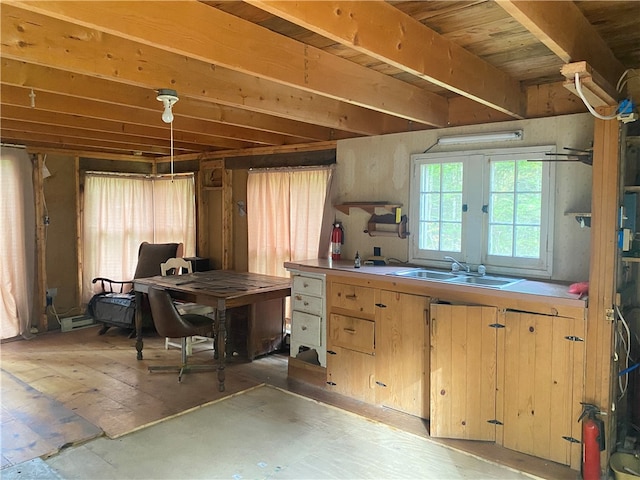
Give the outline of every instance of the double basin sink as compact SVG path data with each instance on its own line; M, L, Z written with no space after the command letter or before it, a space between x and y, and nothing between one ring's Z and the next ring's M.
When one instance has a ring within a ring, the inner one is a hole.
M512 285L523 280L518 279L462 272L453 273L434 270L422 269L413 269L411 270L395 272L390 275L416 279L444 282L455 284L473 285L501 289Z

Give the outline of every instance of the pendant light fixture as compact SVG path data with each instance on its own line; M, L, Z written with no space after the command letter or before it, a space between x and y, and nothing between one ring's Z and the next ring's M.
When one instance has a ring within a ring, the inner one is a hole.
M162 114L162 120L166 123L170 123L170 166L172 183L174 176L174 164L173 153L174 149L173 144L173 123L174 115L173 117L172 107L179 99L176 91L171 89L159 89L157 92L157 100L163 102L164 110Z

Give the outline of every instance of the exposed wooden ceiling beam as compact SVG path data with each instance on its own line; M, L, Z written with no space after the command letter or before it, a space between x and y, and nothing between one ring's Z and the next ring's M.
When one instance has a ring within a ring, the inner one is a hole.
M57 95L46 92L38 92L36 100L36 108L42 110L80 116L90 119L105 119L118 122L129 123L145 126L154 126L165 129L168 138L169 126L158 121L158 114L152 111L95 101L87 100L80 102L75 102L62 95ZM214 145L223 148L243 148L255 146L257 142L249 142L236 139L220 137L215 124L202 120L190 118L179 118L179 130L208 135L217 138ZM7 105L20 106L29 106L29 89L7 85L2 85L2 102ZM178 115L175 115L174 128L178 123Z
M321 35L325 36L449 90L516 118L525 118L524 94L516 80L410 17L386 2L315 1L301 2L260 0L246 0L247 2Z
M3 57L110 80L151 90L170 87L177 90L181 98L187 97L258 112L325 127L331 129L365 135L374 135L406 131L409 121L362 108L251 76L151 47L21 9L3 3L0 28Z
M624 66L616 59L611 50L578 8L573 1L547 1L543 2L526 0L497 0L498 4L566 63L585 61L589 64L612 85L616 85L617 81L624 71Z
M103 140L97 140L81 138L56 134L43 134L7 129L2 125L0 132L3 141L7 140L18 144L22 143L30 145L47 145L58 148L81 148L87 150L101 150L110 151L114 153L122 152L122 143ZM169 155L169 147L155 146L140 144L129 144L126 149L132 152L139 152L143 155Z
M95 99L130 106L161 111L161 103L152 100L156 95L152 89L130 85L123 89L121 83L71 72L10 59L1 58L0 78L4 84L20 86L82 98ZM206 119L219 124L223 132L227 129L221 125L254 130L245 139L253 138L260 139L262 131L268 133L263 142L272 144L291 143L285 141L285 136L309 140L328 140L344 133L330 129L278 117L203 101L181 96L180 103L175 109L183 116ZM271 134L282 135L279 140L274 137L270 140L265 139Z
M48 1L15 1L7 2L13 5L84 26L210 64L220 65L241 72L355 105L432 126L445 126L447 121L447 102L444 98L386 75L371 70L279 34L198 2L163 2L161 15L153 2L120 2ZM191 32L189 36L182 36L179 43L174 40L175 31Z

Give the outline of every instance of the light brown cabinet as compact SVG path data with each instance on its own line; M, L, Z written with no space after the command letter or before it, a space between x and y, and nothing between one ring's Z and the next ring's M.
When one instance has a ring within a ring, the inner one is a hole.
M429 418L429 352L428 348L429 316L429 297L406 294L393 291L383 290L380 293L380 306L377 312L376 320L375 377L376 403L424 418Z
M581 445L572 440L581 440L581 425L577 420L580 414L583 388L585 322L581 319L566 318L519 312L507 311L504 316L504 346L500 347L498 361L504 370L502 406L503 430L502 446L567 465L575 469L579 468L581 457Z
M430 361L431 375L431 384L430 435L435 437L496 441L496 385L497 381L496 358L497 334L500 329L496 328L497 309L493 307L439 304L432 304L430 308L431 316L431 334L430 339L431 357Z
M581 408L584 361L584 320L515 311L499 311L495 307L439 304L431 304L431 436L495 441L505 447L577 468L580 464L580 425L577 421Z
M428 419L428 356L427 343L429 298L361 285L355 285L334 281L329 281L329 313L327 372L327 384L331 390L368 403L379 404Z

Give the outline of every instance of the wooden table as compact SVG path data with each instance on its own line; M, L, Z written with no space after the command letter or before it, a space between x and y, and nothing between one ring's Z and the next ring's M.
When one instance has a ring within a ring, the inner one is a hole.
M204 272L198 272L186 275L162 276L134 279L134 287L136 298L136 305L141 306L143 295L148 292L150 287L161 287L167 289L173 297L187 301L210 306L216 308L215 330L217 341L219 391L224 391L225 371L226 336L227 326L226 309L249 305L258 316L260 312L260 305L271 300L283 299L291 293L291 281L287 278L224 270L213 270ZM136 326L137 336L136 347L138 360L142 360L143 341L142 336L142 314L140 308L136 308Z

